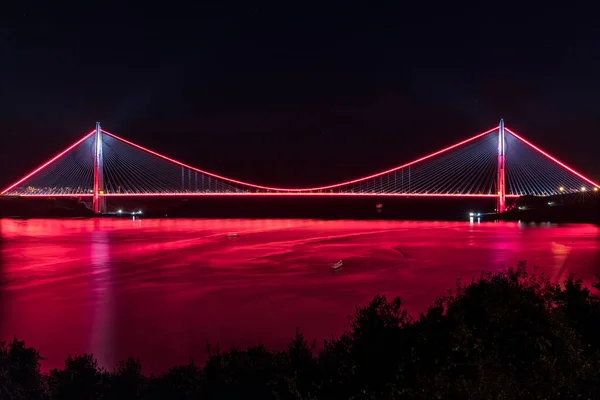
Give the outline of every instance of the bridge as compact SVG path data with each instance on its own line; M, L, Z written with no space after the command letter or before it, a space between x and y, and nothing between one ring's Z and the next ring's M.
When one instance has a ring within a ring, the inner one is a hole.
M2 191L0 195L24 197L66 197L91 199L93 211L98 214L106 213L106 199L111 197L134 196L391 196L414 197L479 197L496 199L496 212L505 212L507 199L527 195L542 196L600 190L600 185L565 164L505 126L502 119L498 126L425 156L391 169L357 179L324 186L307 188L281 188L264 186L228 178L190 166L129 141L105 130L97 123L96 128L54 157Z

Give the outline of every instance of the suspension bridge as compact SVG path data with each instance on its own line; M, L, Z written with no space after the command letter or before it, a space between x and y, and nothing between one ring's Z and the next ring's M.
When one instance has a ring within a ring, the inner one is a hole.
M526 195L543 196L599 190L600 185L565 164L505 126L502 119L498 126L428 155L388 170L353 180L318 187L304 188L281 188L264 186L228 178L193 167L129 141L105 130L97 123L96 128L54 157L2 191L1 196L36 197L66 197L91 199L93 211L98 214L106 213L106 198L129 196L387 196L420 197L479 197L496 199L496 212L505 212L507 199Z

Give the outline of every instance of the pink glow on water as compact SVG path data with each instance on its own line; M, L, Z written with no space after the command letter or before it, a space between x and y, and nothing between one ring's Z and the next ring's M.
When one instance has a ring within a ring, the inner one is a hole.
M160 371L175 363L186 363L191 355L201 361L205 356L206 339L223 347L256 345L260 340L271 347L283 347L298 327L310 338L322 339L342 333L355 305L364 305L377 293L401 297L405 306L412 314L423 310L437 297L453 286L457 278L467 280L483 271L498 271L523 259L555 279L564 279L570 271L589 282L600 269L600 229L593 225L563 225L498 223L373 221L247 220L157 220L93 219L85 220L0 220L2 244L0 255L0 341L16 335L42 352L44 370L61 366L68 353L93 352L103 366L110 368L117 360L139 355L146 371ZM340 273L332 274L330 264L342 258L345 265ZM228 232L238 232L238 238L227 238Z

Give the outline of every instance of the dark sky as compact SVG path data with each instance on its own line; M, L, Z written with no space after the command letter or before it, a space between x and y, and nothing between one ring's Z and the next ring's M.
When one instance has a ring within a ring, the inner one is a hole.
M234 4L177 6L175 2L140 2L138 6L109 6L107 2L74 2L68 6L52 2L17 1L0 7L0 186L6 186L89 131L97 120L109 131L200 168L234 178L269 185L299 186L325 184L365 175L406 162L496 125L502 116L507 125L582 172L599 181L598 149L600 144L600 27L594 9L576 9L561 1L556 8L506 5L502 2L487 2L479 6L438 5L434 2L397 2L396 6L374 6L374 2L326 2L282 1L271 4L250 1Z

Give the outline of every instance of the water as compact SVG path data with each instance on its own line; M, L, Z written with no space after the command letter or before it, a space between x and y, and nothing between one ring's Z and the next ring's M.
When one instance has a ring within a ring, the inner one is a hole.
M44 370L62 366L66 355L93 351L102 366L111 368L117 360L138 355L146 372L159 372L174 364L187 362L190 356L202 361L206 355L206 340L224 347L256 345L259 341L273 347L284 347L297 328L319 341L341 333L356 305L365 305L377 292L392 296L398 295L411 313L422 311L437 297L453 286L457 278L467 280L483 271L497 271L525 259L555 279L564 279L571 271L588 283L600 270L600 229L593 225L562 225L503 223L274 220L163 220L93 219L85 220L0 220L2 240L0 275L0 341L16 335L41 351ZM330 264L343 258L343 271L333 274ZM227 238L229 232L238 232L238 238Z

